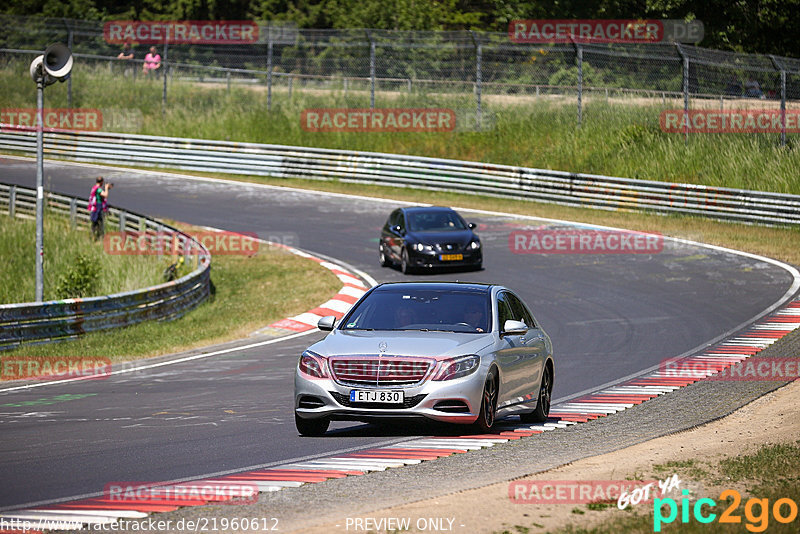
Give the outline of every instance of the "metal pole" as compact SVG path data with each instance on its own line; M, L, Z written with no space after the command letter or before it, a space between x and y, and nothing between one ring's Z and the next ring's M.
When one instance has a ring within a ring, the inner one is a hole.
M371 85L370 94L370 108L374 110L375 104L375 44L371 37L369 30L367 30L367 37L370 42L370 81Z
M481 125L482 107L481 96L482 98L482 46L473 31L470 31L476 50L476 82L475 86L476 98L476 129L480 130Z
M43 190L43 105L44 83L44 74L37 83L37 155L36 178L36 228L35 245L36 249L35 276L35 302L43 302L43 201L44 197Z
M582 101L583 79L583 72L582 68L583 58L583 49L579 44L575 43L577 51L577 115L578 127L582 126Z
M71 74L67 81L68 87L68 108L72 109L72 78ZM73 47L73 33L72 29L68 26L68 47L71 51Z
M273 43L271 37L271 28L272 27L268 26L268 45L267 68L268 100L268 110L271 111L272 93L272 86L273 52Z
M684 113L683 118L685 145L688 145L689 121L689 58L682 50L680 43L675 43L677 51L682 58L683 64L683 71L682 75L683 79Z
M781 120L781 146L786 146L786 127L785 123L786 105L786 71L782 63L773 55L769 55L775 69L780 71L781 102L780 106Z
M163 74L163 82L162 105L162 114L164 113L166 108L167 102L167 73L168 39L166 39L165 42L164 53L164 57L162 62ZM169 33L169 28L166 32Z
M780 73L781 83L781 102L780 106L781 114L781 146L786 146L786 71L782 69Z

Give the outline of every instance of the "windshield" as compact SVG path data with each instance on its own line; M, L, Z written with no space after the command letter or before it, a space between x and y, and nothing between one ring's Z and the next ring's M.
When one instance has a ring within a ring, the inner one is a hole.
M408 226L410 231L414 232L429 231L433 232L446 231L465 230L466 226L458 214L452 211L437 211L426 212L412 212L407 214Z
M481 333L489 331L489 295L485 292L397 288L381 288L374 291L349 314L342 328L344 330L398 330L443 331L474 333Z

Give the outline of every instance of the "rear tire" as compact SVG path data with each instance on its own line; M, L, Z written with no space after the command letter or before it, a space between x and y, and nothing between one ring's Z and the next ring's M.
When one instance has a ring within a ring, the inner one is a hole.
M499 388L499 383L497 375L495 371L490 371L485 383L482 395L481 406L478 418L474 424L476 431L483 433L490 433L495 423Z
M542 423L547 421L550 409L553 380L552 371L550 367L546 365L539 393L536 409L530 413L520 415L520 418L523 423Z
M304 436L318 437L324 435L329 427L330 421L328 418L305 419L295 414L295 421L296 427L299 433Z

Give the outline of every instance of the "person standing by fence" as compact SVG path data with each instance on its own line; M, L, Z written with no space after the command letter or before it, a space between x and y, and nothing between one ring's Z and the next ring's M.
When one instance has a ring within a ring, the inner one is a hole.
M95 241L104 236L104 216L108 209L107 202L109 191L113 186L113 184L105 183L103 176L98 176L96 182L91 191L88 203L88 209L90 213L91 227L91 231Z
M145 75L151 74L156 72L161 66L161 57L157 50L156 46L151 46L150 51L145 57L143 67L143 71Z

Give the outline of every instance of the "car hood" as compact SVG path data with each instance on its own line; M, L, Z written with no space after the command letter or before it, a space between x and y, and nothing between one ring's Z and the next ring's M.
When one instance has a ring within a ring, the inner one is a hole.
M431 245L439 243L459 243L462 247L468 245L471 240L475 237L471 230L452 230L454 231L434 232L412 232L411 235L413 239L421 243Z
M407 331L344 331L336 329L323 340L311 346L309 350L326 357L345 355L371 355L380 353L379 345L385 344L385 355L390 356L397 355L431 357L438 359L476 353L493 343L494 339L492 333L475 334L465 333Z

